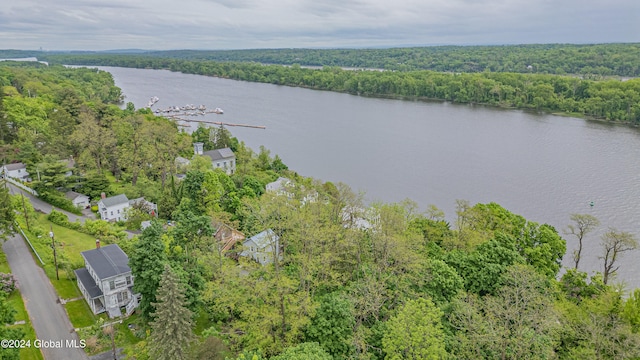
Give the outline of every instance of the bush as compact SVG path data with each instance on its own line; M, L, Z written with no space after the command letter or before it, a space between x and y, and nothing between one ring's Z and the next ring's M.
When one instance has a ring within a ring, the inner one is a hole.
M82 215L81 211L75 206L73 204L70 200L66 198L59 193L51 191L45 191L39 193L39 198L48 203L52 205L75 214L78 215Z
M14 289L15 291L17 281L16 280L12 274L4 273L0 273L0 291L10 294Z

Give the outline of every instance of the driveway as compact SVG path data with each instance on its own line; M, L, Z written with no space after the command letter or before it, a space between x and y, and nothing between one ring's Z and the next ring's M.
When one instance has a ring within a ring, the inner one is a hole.
M35 330L37 339L43 342L47 341L54 346L45 348L39 347L45 359L57 360L61 359L76 360L88 360L87 356L81 348L73 348L73 343L80 347L80 341L71 324L64 308L58 301L57 295L43 269L37 266L30 252L23 239L17 235L12 235L2 246L11 270L18 282L18 287L20 291L32 324Z

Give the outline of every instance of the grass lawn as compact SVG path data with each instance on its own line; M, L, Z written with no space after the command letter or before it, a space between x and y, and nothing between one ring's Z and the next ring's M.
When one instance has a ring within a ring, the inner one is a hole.
M8 303L16 310L15 321L25 321L25 324L19 325L13 325L10 327L21 329L25 334L23 338L25 340L31 340L32 345L36 339L36 335L31 323L20 293L16 289L7 299ZM20 350L20 359L43 359L41 352L32 346L31 348L24 348Z
M80 252L95 248L95 238L89 235L54 224L47 220L45 214L38 214L36 223L31 225L31 231L28 231L23 225L23 229L36 251L45 263L43 268L60 297L67 299L77 297L81 295L76 285L72 271L85 265ZM55 270L53 253L51 245L51 239L48 235L51 228L53 230L56 247L57 258L59 267L58 270L60 280L56 280L56 270ZM68 270L71 274L66 274ZM39 232L40 237L36 236Z
M70 320L74 328L81 328L90 326L95 324L99 317L93 314L89 306L83 298L79 300L69 302L64 305ZM106 321L106 315L102 314L105 319Z

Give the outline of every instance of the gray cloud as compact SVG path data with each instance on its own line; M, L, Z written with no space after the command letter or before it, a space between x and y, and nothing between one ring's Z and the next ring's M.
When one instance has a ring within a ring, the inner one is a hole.
M575 0L395 0L209 0L140 0L133 2L126 0L59 0L52 2L37 0L22 0L0 8L0 48L70 50L75 49L99 50L129 48L156 49L174 49L178 48L211 49L279 47L362 47L419 44L478 44L640 42L640 3L636 0L583 1Z

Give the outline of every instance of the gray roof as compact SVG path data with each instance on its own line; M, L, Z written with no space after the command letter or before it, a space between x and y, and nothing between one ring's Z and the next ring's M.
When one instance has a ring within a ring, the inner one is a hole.
M129 201L125 194L121 194L115 196L109 197L101 200L105 207L109 207L117 205L126 203L128 205Z
M23 163L11 163L13 164L8 164L4 165L7 171L11 171L21 169L26 169L26 165Z
M218 160L235 158L235 156L233 152L230 148L221 148L223 149L211 150L207 151L203 153L203 156L207 156L211 158L213 162L214 161Z
M103 280L115 276L131 272L131 270L128 264L128 257L117 244L113 244L102 247L82 252L82 255L98 277L99 279Z
M88 293L91 299L99 297L104 295L93 279L86 268L81 268L76 270L75 271L76 277L81 282Z
M73 200L80 196L84 196L88 198L89 197L83 194L72 191L69 191L65 193L65 197L70 200Z
M244 242L251 241L259 248L262 249L275 242L280 238L270 229L269 229L262 232L251 237Z

